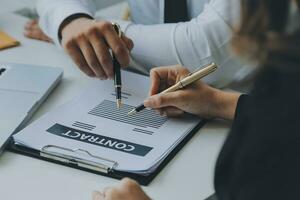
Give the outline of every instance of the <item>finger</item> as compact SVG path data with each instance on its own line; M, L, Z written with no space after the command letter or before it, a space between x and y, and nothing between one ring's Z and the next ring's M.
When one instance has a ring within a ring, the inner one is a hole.
M161 80L166 79L168 76L168 69L164 67L156 67L158 68L153 68L150 72L150 79L151 81L149 95L150 96L154 95L160 92L161 87Z
M35 21L37 20L33 21L33 23L31 27L33 29L31 29L33 33L32 34L39 39L43 41L52 42L53 42L52 39L45 34L40 27L37 21Z
M26 31L27 30L31 30L32 28L32 24L31 26L30 22L27 22L24 27Z
M44 33L39 30L35 29L31 29L33 30L28 30L24 32L24 35L29 38L35 39L43 41L52 42L52 41L48 36L44 35Z
M78 40L78 44L87 63L89 67L96 75L98 77L101 79L106 79L108 78L107 75L100 64L92 46L88 40L84 38L82 38Z
M184 111L179 109L175 107L169 106L171 107L166 107L162 109L161 110L163 116L174 117L178 117L184 114Z
M176 66L168 66L164 67L158 67L151 70L150 75L151 83L150 92L150 96L158 93L175 84L176 83L176 79L178 75L177 71Z
M123 186L126 187L137 187L138 185L138 184L135 180L128 178L123 178L121 181L121 185L120 183L121 187Z
M165 79L161 79L160 81L159 92L158 90L159 93L163 91L167 88L168 88L169 84L168 85L169 80Z
M29 38L35 39L35 33L31 30L25 30L24 33L25 36Z
M32 29L37 23L37 21L35 20L32 20L28 21L25 25L25 29Z
M106 74L109 78L113 78L113 69L112 58L109 52L109 48L107 44L99 37L97 35L93 35L90 39L90 42L96 54L98 60L100 64L104 70Z
M38 24L32 24L29 28L29 29L34 31L38 31L42 33L43 33L43 32L39 26Z
M65 48L67 52L75 63L80 69L80 70L86 74L91 77L94 77L95 75L95 74L89 67L82 53L80 48L74 43L68 43L65 47Z
M156 72L158 71L152 70L150 72L150 82L151 80L150 87L149 96L155 95L155 94L159 93L159 89L160 87L161 81L159 73Z
M152 96L148 98L144 101L144 105L147 107L156 109L171 106L175 106L176 108L178 104L179 105L182 98L184 98L182 94L182 91L174 91L176 92L172 92L164 94L160 94Z
M102 195L104 194L98 191L94 191L92 195L92 199L95 200L104 200L104 197L106 196Z
M112 50L114 54L115 54L117 59L121 65L123 67L128 65L130 61L129 54L129 52L126 46L123 41L118 35L111 24L110 23L106 23L104 26L102 33L108 45Z
M122 39L130 52L133 48L134 46L134 45L133 41L127 37L126 37L124 33L122 33Z

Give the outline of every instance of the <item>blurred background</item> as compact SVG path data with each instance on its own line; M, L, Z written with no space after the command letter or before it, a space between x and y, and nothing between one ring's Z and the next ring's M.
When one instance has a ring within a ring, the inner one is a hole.
M0 12L8 12L17 11L21 9L27 8L31 8L31 9L35 7L35 3L39 0L0 0L1 2L1 7ZM96 1L95 1L98 8L104 8L111 5L124 1L125 0L98 0Z

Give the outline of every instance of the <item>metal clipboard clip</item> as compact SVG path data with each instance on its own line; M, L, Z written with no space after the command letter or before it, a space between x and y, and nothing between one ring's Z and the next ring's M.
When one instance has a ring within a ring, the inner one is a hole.
M95 171L104 173L108 173L112 171L117 167L118 163L115 161L94 155L87 151L82 149L70 149L54 145L48 145L44 147L43 147L40 153L40 156L46 158L61 162L68 164L72 164L82 168L89 169ZM73 154L75 154L82 153L91 157L92 158L99 160L99 162L91 161L77 157L70 155L66 154L68 153ZM58 152L50 149L55 149L61 151L62 152ZM67 153L65 153L60 153L63 152L63 151Z

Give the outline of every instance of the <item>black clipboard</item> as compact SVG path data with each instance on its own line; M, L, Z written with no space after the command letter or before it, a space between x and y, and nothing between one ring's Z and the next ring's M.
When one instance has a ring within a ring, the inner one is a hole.
M112 169L107 168L107 169L100 170L96 169L91 166L86 166L89 164L85 162L85 165L80 165L79 161L74 159L57 159L51 158L51 154L49 157L41 154L48 152L43 152L16 144L12 139L8 148L9 151L27 156L37 158L46 161L70 167L89 172L100 175L117 179L121 179L125 177L131 178L135 180L142 185L146 186L150 184L152 181L162 170L175 156L185 145L197 132L206 122L205 120L201 120L179 144L173 150L162 162L153 173L149 174L150 175L144 176L139 174L124 172ZM106 159L107 162L111 160ZM110 161L113 162L115 161Z

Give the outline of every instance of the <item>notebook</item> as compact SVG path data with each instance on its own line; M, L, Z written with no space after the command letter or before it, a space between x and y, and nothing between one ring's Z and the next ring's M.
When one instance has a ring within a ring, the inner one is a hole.
M14 38L10 36L6 33L4 31L0 31L0 50L12 47L19 46L20 44L20 42L15 39Z

